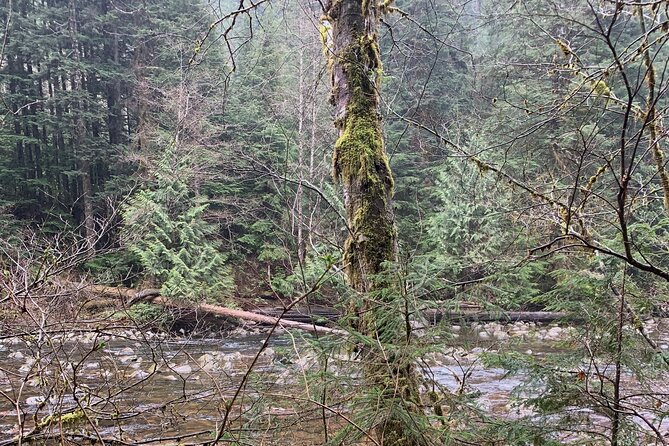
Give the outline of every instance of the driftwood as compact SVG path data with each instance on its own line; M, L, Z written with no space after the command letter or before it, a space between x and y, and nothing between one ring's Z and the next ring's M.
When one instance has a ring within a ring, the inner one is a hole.
M478 322L532 322L547 323L561 320L578 321L578 317L574 315L562 312L526 311L518 311L496 312L476 310L446 311L430 309L423 312L425 318L433 324L444 320L455 321Z
M445 311L434 309L423 310L422 314L424 318L433 324L442 321L489 322L495 321L500 322L527 322L548 323L563 320L576 321L580 319L573 315L561 312L529 311L492 312L482 310L479 306L462 306L459 311ZM334 309L312 308L308 311L292 310L286 313L282 317L289 320L307 323L322 320L335 321L342 315ZM277 317L282 316L282 310L278 308L259 308L262 315Z
M267 316L278 317L294 321L308 323L316 323L321 325L326 321L336 322L341 317L341 313L334 308L315 305L310 305L306 307L299 307L286 312L286 311L279 307L262 307L258 309L259 313Z
M221 306L209 304L202 304L196 305L179 301L161 296L158 289L147 289L139 291L125 288L98 286L91 286L87 288L92 293L109 297L122 298L126 300L126 306L130 306L141 301L149 302L172 309L196 314L221 316L230 318L246 320L271 325L277 325L284 328L301 330L314 333L337 334L347 334L343 330L317 325L313 323L306 323L289 320L282 317L271 316L243 310L233 309Z
M345 334L344 331L316 324L315 321L319 319L336 320L339 316L336 311L328 311L321 309L320 314L305 313L297 311L292 311L285 313L279 308L270 308L260 309L256 312L234 309L216 305L206 304L195 305L167 298L160 295L159 289L145 289L139 291L127 288L98 286L91 286L86 289L94 294L112 298L122 298L127 307L141 301L146 301L187 312L205 315L212 315L245 320L272 325L277 324L285 328L292 328L312 332ZM433 324L444 321L485 322L529 322L548 323L563 320L574 322L579 320L578 316L562 312L524 311L495 312L482 310L479 306L464 303L459 311L447 311L436 309L428 309L423 311L423 317Z
M293 321L285 319L256 313L248 311L234 309L210 304L201 304L191 307L186 307L186 309L193 309L198 312L207 313L227 317L253 321L270 325L276 325L290 329L297 329L305 331L317 333L338 334L346 334L345 331L317 325ZM177 301L160 296L147 298L147 301L175 309L184 309L184 304Z

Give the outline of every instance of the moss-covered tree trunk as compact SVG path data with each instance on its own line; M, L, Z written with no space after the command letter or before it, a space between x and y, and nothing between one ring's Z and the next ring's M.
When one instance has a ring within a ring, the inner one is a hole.
M367 340L363 353L365 379L376 411L369 418L368 426L373 426L380 444L389 445L418 445L427 444L420 405L417 379L412 362L406 354L410 334L399 289L384 273L384 265L397 260L397 236L392 208L393 180L384 146L381 118L379 112L379 92L382 70L379 48L380 5L373 0L332 0L322 24L322 33L332 75L332 103L336 109L336 126L339 131L333 159L335 177L342 186L350 233L345 244L344 260L349 283L362 297L362 305L355 309L359 317L356 327Z
M349 282L357 291L366 292L374 289L374 277L379 273L384 262L396 260L397 254L396 232L391 202L393 191L393 180L384 146L379 113L379 97L378 92L381 67L378 43L378 11L371 0L339 0L330 9L332 40L329 50L333 85L332 102L336 109L336 125L339 131L339 137L335 145L334 162L335 176L342 184L349 225L351 232L345 247L347 269Z

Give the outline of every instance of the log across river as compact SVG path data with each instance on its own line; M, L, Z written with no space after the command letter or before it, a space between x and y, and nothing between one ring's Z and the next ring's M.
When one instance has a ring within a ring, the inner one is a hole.
M301 305L288 308L269 305L258 307L251 311L210 304L196 304L168 298L160 295L160 291L156 289L135 290L128 288L97 286L92 286L87 289L97 295L123 299L127 307L139 302L149 302L179 311L183 314L210 315L252 321L258 323L302 330L310 332L331 333L343 333L343 331L330 326L342 315L337 309L320 305L314 306ZM481 322L529 322L548 323L562 320L577 321L576 317L560 312L526 311L486 311L475 305L464 304L458 310L429 308L422 311L423 318L428 322L434 324L444 321Z

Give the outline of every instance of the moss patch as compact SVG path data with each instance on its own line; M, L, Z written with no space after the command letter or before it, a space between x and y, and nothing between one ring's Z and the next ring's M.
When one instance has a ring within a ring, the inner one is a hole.
M340 129L340 135L335 145L333 167L335 179L343 184L348 202L347 208L349 225L353 231L345 245L344 259L349 268L349 282L358 290L367 291L374 286L366 282L371 275L379 273L382 264L395 258L396 231L394 225L390 200L394 186L388 158L385 152L380 118L378 114L378 84L381 70L378 45L375 36L362 35L356 38L339 55L347 82L349 97L345 117L337 124Z
M76 424L81 421L85 420L85 415L82 409L77 409L75 411L63 414L55 414L45 417L37 424L36 429L39 431L51 425L60 424L65 427L65 426L70 427Z

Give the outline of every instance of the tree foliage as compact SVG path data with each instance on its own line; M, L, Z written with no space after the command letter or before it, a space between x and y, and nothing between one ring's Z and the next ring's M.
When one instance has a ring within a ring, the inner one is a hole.
M661 334L648 332L658 316L666 316L669 275L669 185L666 150L668 8L665 2L536 0L532 1L263 1L125 0L11 0L0 7L0 237L10 244L25 243L33 261L16 260L20 250L6 248L0 259L11 279L0 302L25 302L56 282L53 271L68 280L91 273L101 280L156 284L164 295L198 302L238 297L242 306L256 305L261 295L277 306L324 304L339 310L369 389L365 393L327 367L341 358L341 342L313 341L321 369L317 374L319 409L356 410L337 437L325 436L332 444L348 435L400 444L560 444L571 441L617 445L662 441L668 399L653 387L665 377L668 361ZM508 342L482 359L488 367L501 367L523 380L514 402L529 413L510 422L480 409L464 371L459 392L444 391L423 359L458 339L448 326L427 327L423 314L446 314L474 306L499 315L511 310L561 312L570 337L551 355L542 358ZM53 266L52 244L62 250L62 240L75 240L88 265ZM45 238L30 249L24 235L37 232ZM218 436L228 435L231 425L223 423Z

